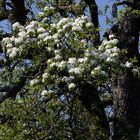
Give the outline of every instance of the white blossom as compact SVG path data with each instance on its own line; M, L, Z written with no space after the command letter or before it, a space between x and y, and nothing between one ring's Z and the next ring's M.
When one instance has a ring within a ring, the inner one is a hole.
M124 66L128 68L130 68L132 65L132 63L127 61Z
M15 30L20 28L21 26L22 25L18 22L14 23L12 26L14 32Z
M61 61L60 64L59 62L57 66L60 68L65 68L66 66L66 62L65 61Z
M79 58L78 61L80 63L85 63L89 60L88 59L87 57L83 58Z
M79 26L73 26L72 29L72 31L83 31L83 28Z
M82 73L82 69L80 68L71 68L69 69L69 73L79 74L78 75Z
M71 90L75 89L76 87L75 83L71 83L68 85L68 89Z
M115 37L115 35L114 34L110 34L109 37L109 39L114 39Z
M98 67L94 68L94 70L99 71L101 70L101 66L96 66Z
M30 81L30 86L33 86L39 82L39 80L38 79L34 79Z
M43 79L47 79L49 76L49 74L48 73L44 73L42 76Z
M93 27L93 24L91 22L87 22L89 23L86 23L86 27L89 28Z
M45 33L47 31L42 27L38 28L37 27L37 32L40 33Z
M78 61L77 60L76 58L69 58L68 61L68 63L73 64L74 64Z
M48 91L47 90L43 90L41 93L41 97L42 95L43 97L47 95L48 93Z
M115 39L108 41L108 43L115 45L119 42L118 39Z

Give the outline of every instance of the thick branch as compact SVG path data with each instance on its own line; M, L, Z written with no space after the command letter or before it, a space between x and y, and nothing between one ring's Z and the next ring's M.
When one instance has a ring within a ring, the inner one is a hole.
M88 83L84 83L80 85L81 91L81 95L79 97L80 100L87 110L92 114L98 117L99 121L100 122L98 122L102 129L103 128L109 135L109 126L106 115L104 109L104 108L101 101L99 97L99 94L96 88L92 85Z
M11 0L13 4L15 9L14 10L14 14L13 12L15 19L14 23L16 21L17 21L23 25L25 24L26 20L26 16L29 11L30 10L26 10L25 7L25 5L24 0Z
M89 7L91 17L92 21L92 23L93 23L95 28L97 31L95 33L94 46L96 46L100 45L100 35L98 30L99 26L98 15L98 8L96 3L95 0L85 0L86 3Z
M140 2L136 1L138 2L134 2L122 1L123 2L114 3L112 7L112 13L113 17L116 17L117 15L117 6L124 5L126 5L130 7L135 10L136 10L140 9Z
M6 11L5 8L5 0L1 0L0 3L0 21L7 19L8 16Z

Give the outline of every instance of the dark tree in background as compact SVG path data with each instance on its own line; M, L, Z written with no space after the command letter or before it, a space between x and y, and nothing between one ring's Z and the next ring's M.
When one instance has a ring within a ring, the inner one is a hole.
M112 92L112 98L105 100L101 100L99 91L98 90L99 87L95 84L95 85L85 82L86 83L77 81L80 88L79 94L75 97L85 108L85 109L89 111L89 116L93 116L98 118L98 125L108 137L107 139L114 140L138 140L139 131L140 127L140 79L138 75L133 74L130 67L130 69L120 71L120 72L117 76L112 78L110 84ZM140 63L139 44L140 20L140 0L128 0L124 1L120 1L113 4L112 9L112 14L116 21L109 30L109 31L104 34L104 37L108 39L109 34L115 34L119 42L118 46L121 50L126 48L127 52L123 57L122 60L134 59L138 60L134 63L139 67ZM100 37L99 22L98 11L98 7L95 0L81 0L81 5L80 10L76 7L72 6L70 7L68 6L73 4L73 1L67 1L66 3L55 1L55 3L51 3L58 11L62 16L66 17L66 13L68 12L74 15L79 14L79 11L84 11L87 6L90 12L91 20L94 26L97 30L93 34L95 35L92 42L95 47L98 47L102 42ZM7 19L12 23L18 22L23 25L25 25L27 20L27 15L29 11L25 6L25 0L9 0L11 1L4 0L0 0L0 21ZM11 86L7 85L0 87L0 92L5 94L0 95L0 102L1 104L6 101L6 99L12 98L16 99L17 96L22 90L22 94L28 92L28 89L23 91L23 87L25 87L29 77L33 77L38 74L44 71L44 68L46 65L43 57L42 57L40 66L39 64L34 70L30 69L26 72L15 82L10 85ZM2 70L6 65L12 72L12 67L16 66L19 62L12 63L9 59L6 61L1 61L0 66ZM110 105L113 110L114 116L110 119L105 112L105 108ZM70 124L72 131L72 135L71 139L75 140L78 134L78 130L74 131L73 126L70 119ZM124 10L123 15L119 19L118 6L124 6ZM5 118L5 116L1 115L1 123L9 122L9 118ZM11 32L10 34L2 34L1 39L6 36L10 36ZM37 54L39 50L33 50L34 54ZM29 54L25 57L30 58L34 57ZM43 2L35 1L43 6ZM112 121L113 126L109 126ZM110 127L114 129L110 132ZM62 137L57 136L59 140ZM63 88L63 84L59 87ZM92 139L92 136L87 139ZM67 106L70 108L71 104ZM24 75L28 75L25 78ZM100 137L95 139L101 139ZM45 55L45 51L43 55L41 56ZM77 107L73 105L75 108ZM42 108L42 112L44 111ZM38 131L40 131L38 127ZM1 49L2 54L3 53Z

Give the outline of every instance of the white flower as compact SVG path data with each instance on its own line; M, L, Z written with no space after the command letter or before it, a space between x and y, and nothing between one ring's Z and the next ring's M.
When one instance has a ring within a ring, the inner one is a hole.
M51 36L46 36L43 41L46 42L51 41L49 40L53 40L53 37Z
M93 27L93 24L91 22L87 22L89 23L86 23L86 27L88 28Z
M8 43L6 46L6 48L12 48L13 46L13 44L12 43Z
M43 90L41 93L41 96L45 96L49 93L48 92L47 90Z
M86 39L82 39L81 42L81 43L86 44L87 43Z
M10 39L11 42L14 42L15 38L13 35Z
M128 62L125 63L125 67L130 68L132 66L131 62L126 61Z
M17 54L17 52L16 51L12 51L9 56L11 58L15 57Z
M109 37L109 39L114 39L115 37L115 35L114 34L110 34Z
M68 63L73 64L74 64L78 61L77 60L76 58L69 58L68 61Z
M15 57L20 50L19 48L14 47L14 49L13 47L9 56L10 58Z
M101 67L100 66L96 66L98 67L94 68L95 71L101 71Z
M56 54L55 59L57 60L63 58L58 54Z
M76 87L75 83L71 83L68 85L68 89L71 90L75 89Z
M107 49L110 49L112 46L108 44L104 47Z
M44 12L48 11L49 7L47 6L44 7Z
M31 28L27 30L27 34L30 35L30 34L34 34L35 32L33 28Z
M77 74L81 74L82 73L82 69L80 68L75 68L74 73Z
M84 63L88 61L88 58L86 57L84 58L79 58L78 61L80 63Z
M65 61L61 61L60 64L59 62L57 66L60 68L65 68L66 66L66 62Z
M113 53L109 56L112 57L116 57L120 55L116 52Z
M77 68L70 68L69 71L69 73L80 74L81 74L82 70L83 69Z
M57 25L59 28L62 24L62 26L70 21L70 19L68 18L62 18L57 24Z
M72 29L72 31L83 31L83 28L79 26L73 26Z
M58 32L59 34L63 33L63 29L59 29Z
M22 31L18 33L18 36L21 37L26 38L27 37L27 33L24 31Z
M88 16L86 16L82 15L81 18L83 20L87 20L88 18Z
M43 39L48 36L49 36L49 33L47 32L43 33L38 35L38 39L42 40Z
M103 46L99 46L98 49L100 51L104 50L104 47Z
M56 54L60 53L60 50L55 50L54 53Z
M5 44L11 43L11 41L9 37L4 38L2 39L2 43Z
M109 41L108 42L105 38L105 40L103 40L102 44L104 45L108 45Z
M66 30L69 26L70 28L70 24L67 23L67 24L63 26L63 30Z
M115 60L110 57L109 57L105 60L108 62L113 62L111 61Z
M51 11L55 10L55 8L51 6L49 6L51 7L47 6L44 8L44 12L47 12L51 10Z
M18 37L17 39L16 37L14 41L16 45L18 44L22 44L20 43L24 42L24 38L22 37Z
M105 52L106 55L110 55L112 52L112 50L110 49L106 49Z
M20 26L21 26L19 22L14 23L12 26L14 32L15 30L20 28Z
M40 81L38 79L34 79L30 81L30 86L32 86L38 83Z
M44 13L43 12L39 12L38 15L39 16L44 16Z
M42 76L43 79L47 79L49 76L49 74L48 73L44 73Z
M52 36L52 37L55 39L53 40L58 39L59 35L57 33Z
M119 41L116 39L114 39L107 42L110 44L116 45Z
M138 73L140 71L136 68L135 67L132 71L135 73Z
M74 79L74 76L70 76L68 77L64 76L61 80L66 82L71 81Z
M56 65L55 61L54 63L51 63L50 66L52 68L56 66Z
M34 26L30 24L25 27L26 30L34 28L32 27Z
M37 29L37 32L40 33L45 33L47 31L42 27L41 27Z
M33 28L35 26L39 24L38 23L37 21L32 21L31 20L30 25L32 25Z

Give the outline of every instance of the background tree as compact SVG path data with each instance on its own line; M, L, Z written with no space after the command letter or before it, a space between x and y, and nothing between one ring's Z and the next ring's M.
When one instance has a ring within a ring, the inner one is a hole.
M105 33L103 41L101 41L98 17L98 7L95 0L81 0L80 2L72 1L34 1L26 2L23 0L14 0L8 1L4 0L0 2L0 20L9 19L13 23L12 28L12 33L8 34L2 34L2 39L1 43L2 47L1 70L1 86L0 90L1 94L0 98L1 108L1 122L0 135L2 139L8 138L25 139L90 139L110 139L119 140L123 139L130 140L134 139L138 140L139 129L140 125L140 107L139 103L140 99L139 90L140 86L139 75L139 53L138 49L140 25L140 2L137 0L130 0L114 3L112 7L112 13L116 20L109 31ZM26 3L30 8L32 3L36 4L41 11L34 21L28 22L25 26L28 11L25 7ZM117 7L122 5L126 6L118 14ZM89 7L90 18L87 18L85 10Z

